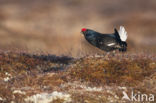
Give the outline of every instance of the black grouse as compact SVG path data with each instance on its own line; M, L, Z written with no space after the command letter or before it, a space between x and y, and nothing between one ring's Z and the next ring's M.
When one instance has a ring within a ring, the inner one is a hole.
M112 51L117 49L118 50L124 52L127 50L127 45L126 41L128 34L127 36L127 32L126 32L124 27L122 26L121 25L119 30L118 32L116 28L114 29L114 33L110 34L105 34L99 33L93 30L84 28L80 31L84 34L85 39L91 44L94 46L107 52Z

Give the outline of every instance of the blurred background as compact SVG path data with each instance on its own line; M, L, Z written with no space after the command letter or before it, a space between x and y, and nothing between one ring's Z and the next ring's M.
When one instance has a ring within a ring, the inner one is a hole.
M45 52L57 55L64 55L76 57L92 54L104 52L92 46L86 42L84 38L80 32L82 27L90 28L102 33L113 33L115 28L119 29L119 25L124 25L128 33L128 53L137 52L156 53L156 0L95 0L0 0L0 50L20 50L27 51L35 53L41 52Z

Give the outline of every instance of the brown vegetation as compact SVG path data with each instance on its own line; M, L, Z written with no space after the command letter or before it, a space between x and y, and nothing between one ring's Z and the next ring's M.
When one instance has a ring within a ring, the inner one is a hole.
M78 59L71 58L67 57L59 57L51 55L37 55L22 53L4 52L0 52L0 85L1 83L0 91L1 89L0 97L4 99L3 102L9 102L13 101L18 102L24 102L25 98L34 94L45 92L59 91L69 93L72 97L72 101L78 102L89 101L93 101L97 102L102 101L109 101L108 99L109 93L106 93L107 90L105 87L110 86L112 92L119 96L120 99L115 99L113 94L111 100L120 101L122 96L122 92L115 89L119 86L122 87L126 87L130 91L132 87L135 91L140 91L144 93L152 93L156 94L155 83L156 58L154 55L136 54L132 55L128 54L121 54L117 53L117 54L98 55L86 57ZM105 92L101 89L94 92L95 87L97 88L101 87L106 89ZM22 94L13 92L19 90L26 93ZM84 94L82 99L79 93L80 91ZM57 100L53 100L58 103L62 100ZM96 95L101 96L105 97L97 97ZM93 90L89 89L93 86ZM10 78L6 81L5 78ZM91 98L92 96L93 94L94 98ZM89 90L90 92L85 92Z

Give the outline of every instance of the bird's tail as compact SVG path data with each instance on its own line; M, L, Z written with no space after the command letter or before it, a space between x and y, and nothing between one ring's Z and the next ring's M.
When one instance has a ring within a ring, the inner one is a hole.
M120 37L121 41L125 42L126 41L128 36L127 33L127 32L123 26L120 26L120 28L118 32Z
M121 42L120 45L121 48L119 48L119 52L120 51L124 52L127 51L127 43L125 42Z
M114 33L117 39L120 46L119 51L125 52L126 50L127 52L127 45L126 41L128 36L126 31L124 27L122 26L121 25L119 30L118 32L116 28L114 29L115 33Z

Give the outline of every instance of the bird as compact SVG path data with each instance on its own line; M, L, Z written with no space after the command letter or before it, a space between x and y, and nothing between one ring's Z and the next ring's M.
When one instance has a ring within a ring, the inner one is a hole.
M90 29L84 28L81 29L81 32L84 36L87 41L92 45L104 51L108 52L118 50L122 52L126 52L127 50L127 45L126 41L128 36L127 33L127 32L124 27L125 26L120 26L120 28L118 31L115 27L114 29L114 33L110 34L106 34L100 33Z

